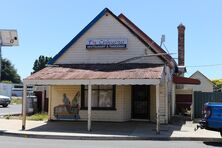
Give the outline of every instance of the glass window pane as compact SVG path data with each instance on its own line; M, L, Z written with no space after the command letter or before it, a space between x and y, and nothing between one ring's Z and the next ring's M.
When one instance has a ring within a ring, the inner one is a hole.
M97 85L92 85L92 89L98 89L100 87ZM88 85L84 85L84 89L88 89Z
M92 85L92 107L109 107L107 108L113 107L113 86L111 85ZM84 93L83 100L84 98L84 107L87 107L88 105L88 85L85 85L84 88L85 88Z
M101 90L99 96L99 107L112 107L112 91L105 91Z
M85 90L84 93L84 107L88 107L88 90Z
M92 89L98 89L100 87L97 85L92 85Z
M98 91L97 90L93 90L92 93L92 107L98 107Z
M102 89L112 89L112 85L100 85L99 88Z
M98 91L94 90L92 90L92 103L91 101L92 107L98 107ZM84 93L85 94L84 99L85 99L84 102L84 106L87 107L88 107L88 90L85 90Z

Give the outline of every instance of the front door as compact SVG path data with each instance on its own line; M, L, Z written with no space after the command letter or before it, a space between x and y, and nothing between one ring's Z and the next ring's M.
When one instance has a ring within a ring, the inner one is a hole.
M149 86L145 85L133 85L132 88L132 118L135 119L150 119L150 101L149 90Z

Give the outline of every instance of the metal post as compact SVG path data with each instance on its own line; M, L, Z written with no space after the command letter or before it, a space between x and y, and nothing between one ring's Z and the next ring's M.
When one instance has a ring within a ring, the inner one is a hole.
M159 97L159 91L160 93L159 89L159 85L160 84L156 85L156 133L159 134L160 134L160 122L159 109L159 100L160 102Z
M26 114L27 106L26 108L27 104L26 106L27 100L27 85L25 84L23 84L23 93L22 108L22 130L25 130L26 122Z
M91 98L92 94L91 96L92 90L91 84L89 84L88 87L88 131L91 131Z

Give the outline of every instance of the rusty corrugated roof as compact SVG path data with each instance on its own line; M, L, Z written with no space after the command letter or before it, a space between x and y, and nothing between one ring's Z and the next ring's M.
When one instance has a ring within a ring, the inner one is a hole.
M163 66L158 65L138 64L118 64L120 65L112 64L78 64L76 65L62 65L54 67L47 67L33 74L25 79L26 80L69 80L88 79L160 79L163 71Z

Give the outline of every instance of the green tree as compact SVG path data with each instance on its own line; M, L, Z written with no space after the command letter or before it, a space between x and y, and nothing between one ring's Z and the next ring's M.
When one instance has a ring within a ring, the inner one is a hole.
M214 84L214 91L217 92L222 92L222 79L215 79L217 80L212 80L212 81Z
M17 71L12 64L8 59L3 58L2 61L2 66L1 77L1 81L11 81L13 83L21 83L21 79L17 72Z
M34 73L46 67L46 64L53 58L45 56L41 55L40 55L38 59L36 59L34 63L33 68L34 71L31 73Z

